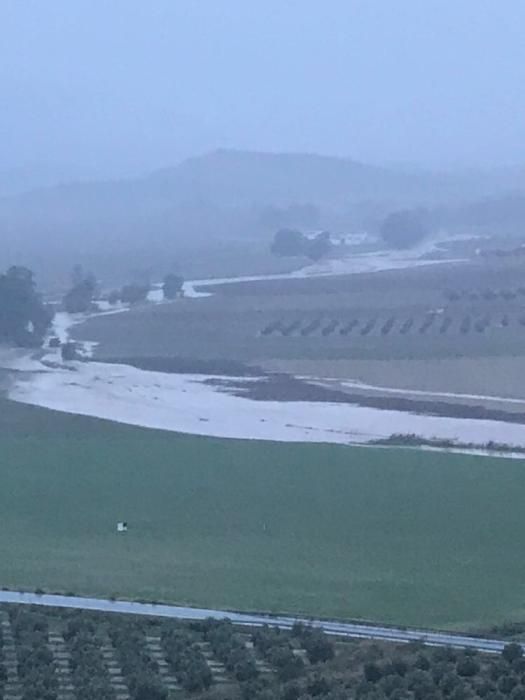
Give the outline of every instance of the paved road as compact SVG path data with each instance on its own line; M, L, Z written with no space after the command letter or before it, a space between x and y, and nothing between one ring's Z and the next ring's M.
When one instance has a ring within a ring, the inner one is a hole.
M25 604L140 615L145 615L187 620L203 620L210 617L217 619L229 619L238 624L254 626L269 624L289 630L296 621L320 627L328 634L352 638L362 638L404 643L415 641L432 646L449 646L459 648L468 648L490 653L498 653L502 651L505 641L414 629L398 628L330 621L278 616L267 616L260 614L248 614L217 610L167 605L142 603L56 595L0 591L0 603Z

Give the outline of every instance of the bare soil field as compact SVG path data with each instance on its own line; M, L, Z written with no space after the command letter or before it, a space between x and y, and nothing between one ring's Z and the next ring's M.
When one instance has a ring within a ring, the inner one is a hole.
M247 382L241 378L212 378L206 381L211 385L221 387L227 392L237 396L243 396L258 401L296 401L349 404L386 410L405 411L430 415L521 423L525 423L525 401L521 404L509 404L503 400L494 402L485 400L459 399L455 397L438 398L429 394L408 395L404 393L385 392L382 388L375 391L356 386L348 387L342 382L315 382L299 379L293 376L273 374L255 381Z
M309 366L314 376L341 376L341 370L350 360L359 370L358 377L365 381L372 380L374 370L362 372L373 361L396 363L394 375L401 372L398 384L379 372L386 385L403 387L407 380L401 369L405 363L422 375L423 361L437 360L431 369L441 374L439 362L476 358L522 357L525 345L525 265L478 262L460 265L439 265L409 270L320 278L258 281L218 286L212 296L199 299L183 299L170 304L144 306L117 316L94 318L76 330L77 337L100 342L96 358L110 360L125 358L174 358L216 362L231 361L265 366L293 373L304 373L304 367ZM484 391L484 378L474 364L475 370L466 373L478 394ZM351 365L346 378L357 378ZM502 369L496 376L503 377L505 373ZM461 362L461 373L467 364Z
M520 355L512 356L503 355L486 357L457 357L398 359L378 360L374 359L308 360L285 360L279 359L263 361L261 365L266 371L285 374L293 373L339 384L350 378L355 382L363 385L363 389L380 391L387 389L392 393L408 394L413 391L431 394L438 393L455 394L455 400L459 400L461 394L496 397L489 401L496 404L499 397L525 401L525 357ZM507 405L508 410L513 410L511 405Z

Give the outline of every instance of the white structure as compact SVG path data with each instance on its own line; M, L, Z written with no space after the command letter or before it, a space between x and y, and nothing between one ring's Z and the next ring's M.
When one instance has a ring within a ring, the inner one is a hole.
M128 526L127 522L123 521L121 521L117 523L117 532L126 532L128 528Z

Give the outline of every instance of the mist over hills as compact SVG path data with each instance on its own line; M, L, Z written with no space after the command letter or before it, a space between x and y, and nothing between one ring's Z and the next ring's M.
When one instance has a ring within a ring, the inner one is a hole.
M80 182L33 190L0 199L0 230L6 262L29 264L48 273L50 264L63 270L82 258L95 267L147 265L153 267L168 256L177 257L206 246L213 248L231 241L267 240L280 225L347 229L366 227L391 210L404 207L452 208L455 212L469 202L512 195L511 215L505 203L499 205L507 219L521 210L519 193L525 191L525 169L506 169L484 172L439 173L373 166L347 159L309 154L284 154L226 150L218 150L202 156L188 159L173 167L156 171L143 177L124 180ZM498 209L489 205L492 224L498 225ZM485 208L477 206L481 216L487 213Z

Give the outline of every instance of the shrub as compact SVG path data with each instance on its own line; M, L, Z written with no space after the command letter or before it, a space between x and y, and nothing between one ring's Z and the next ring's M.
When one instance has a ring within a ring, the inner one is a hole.
M136 304L146 300L151 287L145 285L131 284L123 287L120 294L121 301L126 304Z

